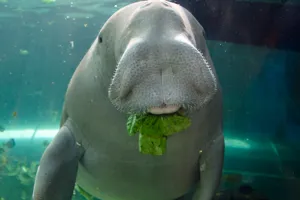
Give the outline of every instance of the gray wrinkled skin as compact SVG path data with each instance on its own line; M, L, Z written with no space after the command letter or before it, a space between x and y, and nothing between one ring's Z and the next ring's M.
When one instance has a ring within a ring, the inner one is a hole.
M123 27L119 41L122 45L115 48L115 52L122 52L116 57L117 63L117 67L112 80L109 90L109 98L116 107L122 111L127 112L131 111L136 112L146 111L150 106L158 106L162 104L173 105L181 105L191 111L197 110L207 103L215 94L217 90L216 78L209 64L204 57L203 53L207 53L204 46L205 52L202 53L197 50L197 42L203 46L204 39L202 27L194 27L199 29L199 35L194 34L191 26L188 22L188 17L183 9L174 4L157 2L149 3L150 2L135 4L135 8L129 17L130 21Z
M222 131L222 103L221 92L216 73L206 45L203 28L190 13L179 5L165 1L138 1L121 9L108 19L99 34L103 42L96 39L79 65L71 80L66 93L61 126L66 125L82 149L82 156L79 162L77 177L77 183L85 190L95 196L104 200L171 200L181 197L189 192L194 187L193 200L210 200L218 187L223 165L224 147L224 139ZM175 104L185 108L192 120L191 127L168 138L166 155L160 156L142 155L138 150L138 135L129 137L126 128L127 112L143 112L152 106L158 106L164 103L168 105Z

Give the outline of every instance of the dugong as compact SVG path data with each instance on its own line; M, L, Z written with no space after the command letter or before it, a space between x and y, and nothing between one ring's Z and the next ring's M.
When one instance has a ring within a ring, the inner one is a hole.
M106 22L72 76L65 95L60 129L41 157L34 184L33 200L71 200L75 184L95 197L104 200L172 200L190 196L194 200L211 200L217 190L222 172L224 152L224 140L222 124L222 93L215 69L206 45L204 29L189 11L177 4L162 0L138 1L123 7L111 16ZM147 155L139 152L138 143L138 135L129 136L126 129L128 113L157 112L161 114L173 112L181 107L191 119L190 128L168 137L166 153L160 156Z

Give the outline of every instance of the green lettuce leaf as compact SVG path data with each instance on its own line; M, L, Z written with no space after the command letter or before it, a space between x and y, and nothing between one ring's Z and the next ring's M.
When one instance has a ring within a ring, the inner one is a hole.
M189 118L177 113L174 114L166 115L155 115L151 114L137 115L130 115L127 122L127 130L130 136L132 136L139 132L139 151L142 153L156 155L161 155L165 152L166 148L167 137L188 128L192 124Z
M140 134L139 137L139 151L144 154L158 155L162 155L164 154L166 149L166 145L167 137L153 137L146 135Z
M129 135L132 136L139 132L143 122L146 117L147 116L141 115L131 115L128 117L127 124L127 130Z
M159 122L160 124L160 129L161 133L165 136L169 136L184 130L188 128L191 124L191 120L188 118L187 117L176 114L173 115L165 117L161 117Z

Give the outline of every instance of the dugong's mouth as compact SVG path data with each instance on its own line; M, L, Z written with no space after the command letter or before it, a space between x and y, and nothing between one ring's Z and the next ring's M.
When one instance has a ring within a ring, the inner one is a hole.
M177 105L164 105L160 106L150 107L147 111L152 114L158 115L165 114L170 114L175 113L181 109L181 106Z

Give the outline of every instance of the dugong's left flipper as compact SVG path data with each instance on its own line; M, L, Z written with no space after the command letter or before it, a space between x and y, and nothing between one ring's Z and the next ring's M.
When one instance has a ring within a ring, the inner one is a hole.
M33 200L71 200L72 198L76 177L80 155L80 148L77 144L70 128L65 125L60 128L59 131L45 151L40 161L40 165L36 174L35 183L33 191Z
M223 134L219 134L206 149L204 149L200 156L200 161L199 165L200 169L200 181L196 191L193 197L193 200L211 200L214 196L219 186L222 173L223 164L224 156L224 138Z

